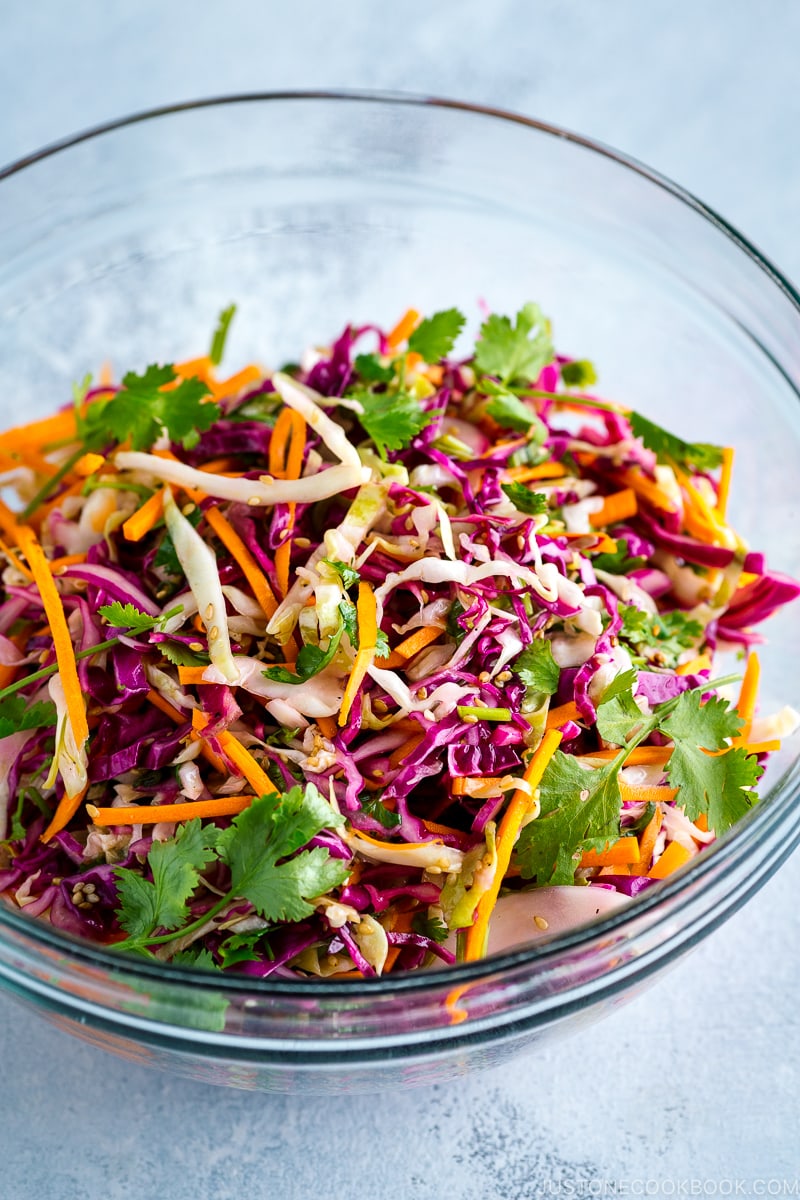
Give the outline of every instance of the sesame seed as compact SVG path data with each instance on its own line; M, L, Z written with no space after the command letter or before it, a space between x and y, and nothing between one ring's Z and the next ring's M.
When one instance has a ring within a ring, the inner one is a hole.
M468 714L462 719L467 723L472 724L476 724L478 720L477 716L473 714Z
M418 699L423 700L427 699L428 695L428 691L426 687L420 687L417 692Z
M205 610L205 619L208 620L212 619L214 615L214 607L213 603L209 603Z
M261 499L256 496L250 496L247 501L248 506L255 507L261 505Z
M486 683L490 681L491 677L490 673L487 671L482 671L478 677L479 682Z
M216 625L211 628L208 635L209 642L215 641L219 636L219 629Z
M181 511L183 515L188 517L195 509L196 507L195 503L189 502L182 507Z
M525 547L525 539L524 535L520 534L516 537L516 542L518 549L523 550Z
M372 702L372 707L374 712L380 714L384 714L389 711L387 704L382 699L377 699Z
M198 652L203 651L204 647L201 642L196 641L189 643L189 649Z
M307 549L312 545L309 539L305 537L300 536L295 538L294 539L294 543L297 548L302 549Z
M534 922L540 930L546 930L549 926L548 921L544 918L538 915L534 916Z

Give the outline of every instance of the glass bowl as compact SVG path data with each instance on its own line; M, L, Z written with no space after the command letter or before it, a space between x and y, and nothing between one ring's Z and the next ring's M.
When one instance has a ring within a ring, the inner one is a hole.
M480 300L503 312L535 298L554 319L558 347L599 364L602 391L695 438L737 446L731 521L779 570L800 574L797 467L800 456L800 310L795 290L742 237L692 197L642 166L587 140L520 117L449 102L363 94L281 94L222 98L137 115L64 141L0 172L0 389L6 425L43 414L68 399L71 383L109 359L123 369L202 353L218 311L234 299L239 306L227 360L283 361L354 320L390 325L409 304L428 312L458 304L478 323ZM800 841L796 807L800 769L796 738L771 762L759 803L735 831L626 909L597 923L473 964L379 980L292 982L221 976L116 957L0 905L0 977L12 992L70 1031L140 1062L149 1061L207 1081L264 1089L348 1090L443 1079L595 1018L634 993L740 907ZM772 619L763 659L763 710L800 702L800 631L795 613Z

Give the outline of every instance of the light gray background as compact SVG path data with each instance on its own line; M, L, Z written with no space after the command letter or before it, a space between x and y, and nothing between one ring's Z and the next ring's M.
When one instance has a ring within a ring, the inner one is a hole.
M796 1194L800 1157L800 1019L797 999L800 861L796 856L757 898L654 988L595 1027L505 1069L449 1085L359 1099L294 1099L205 1088L122 1062L65 1036L0 996L0 1197L185 1198L335 1197L510 1199L544 1195L662 1194ZM795 279L800 279L800 89L797 84L800 8L796 0L487 0L279 4L260 0L105 0L38 0L24 5L0 0L0 163L90 124L155 104L240 90L341 86L389 88L446 95L511 108L598 138L657 167L716 207Z

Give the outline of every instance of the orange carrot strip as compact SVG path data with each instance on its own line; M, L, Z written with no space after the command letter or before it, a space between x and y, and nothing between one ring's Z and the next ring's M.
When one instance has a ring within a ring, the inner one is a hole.
M50 560L50 569L54 574L58 571L69 566L81 564L86 562L87 557L87 553L75 553L77 554L66 555Z
M616 539L601 531L593 531L589 533L580 533L561 531L554 536L565 539L569 542L583 539L587 541L591 540L591 544L588 548L589 552L596 553L616 553L618 546Z
M569 721L573 721L578 722L581 718L581 714L574 702L569 702L549 710L546 721L546 729L557 728Z
M626 765L644 765L661 764L667 762L672 753L673 747L669 746L641 746L634 749L627 758ZM588 759L605 761L616 757L619 751L612 749L594 751L578 757L582 760Z
M450 826L444 825L431 820L423 819L422 823L429 832L440 835L455 837L461 839L465 838L465 833Z
M234 395L248 385L261 379L262 373L258 367L253 364L250 364L225 380L219 381L209 378L208 382L211 392L215 399L219 399Z
M615 471L615 478L633 490L645 501L667 513L676 513L678 510L674 501L660 486L639 471L632 468L626 468Z
M619 839L612 845L607 847L601 851L591 850L584 851L581 857L580 864L581 868L637 864L640 859L640 849L638 839L634 836L627 836Z
M26 448L40 449L44 445L72 438L77 439L77 429L75 408L71 407L49 417L6 430L0 434L0 449L11 451L20 451Z
M214 735L225 755L252 787L257 796L276 793L276 788L263 769L244 746L232 734L225 730ZM210 722L208 717L195 708L192 712L192 725L197 732L202 733Z
M748 657L736 707L736 711L744 724L737 740L748 738L754 715L760 679L760 662L756 652L751 651Z
M0 539L0 548L17 571L33 582L33 575L29 568L20 560L15 551L8 546L4 540Z
M630 876L633 872L633 867L627 864L620 864L616 865L603 867L598 871L598 877L615 875L626 876Z
M93 474L105 465L105 456L95 453L86 453L78 460L73 469L74 473L82 477L87 477Z
M249 550L237 533L217 507L213 506L203 511L206 520L241 568L259 605L267 618L271 617L277 609L277 601L268 580Z
M393 653L400 656L406 662L440 637L444 631L440 627L431 626L418 629L395 647Z
M720 521L725 522L731 482L734 454L734 447L724 447L722 452L723 458L720 477L717 490L717 501L715 511Z
M57 807L52 819L40 837L41 841L46 843L67 825L77 811L88 789L88 783L71 797L65 792Z
M190 720L189 714L182 712L168 701L159 693L152 689L147 692L147 699L151 703L177 724L182 724ZM197 737L201 744L201 754L211 766L221 774L228 774L226 764L214 751L204 739Z
M370 585L362 580L359 584L357 611L360 648L358 652L346 687L339 714L338 723L341 728L346 724L355 697L374 659L377 636L377 611L374 593Z
M269 450L269 462L270 472L275 478L292 479L299 478L302 466L306 435L306 424L302 415L285 406L281 411L272 433ZM288 593L291 555L291 538L295 524L296 503L290 502L288 506L288 537L275 551L274 558L276 577L279 588L284 596Z
M337 730L336 722L333 717L329 716L316 717L316 723L324 736L330 740L336 736Z
M703 670L710 670L711 666L711 659L708 654L704 653L679 666L676 669L676 674L681 675L696 674Z
M399 746L389 755L389 766L393 769L400 767L403 762L417 747L423 739L422 733L411 737L410 739Z
M695 821L694 824L702 833L708 832L708 822L706 813L701 813Z
M658 807L640 836L640 855L639 862L631 867L631 874L639 876L646 875L650 867L658 834L660 830L663 818L663 810Z
M182 686L190 686L208 682L203 678L206 666L189 666L179 665L177 669L179 681Z
M44 607L45 614L49 623L72 730L76 744L80 750L88 738L88 729L84 699L78 676L73 645L60 595L53 579L48 561L33 531L28 526L19 526L17 536L19 548L26 556Z
M409 308L404 314L387 336L386 341L387 346L390 351L396 349L399 345L407 340L420 320L420 313L413 308Z
M424 361L421 355L417 352L409 351L406 355L406 365L407 369L411 370L417 367Z
M213 818L238 814L250 805L255 798L251 795L224 796L204 801L179 802L174 804L148 806L144 805L98 808L91 804L87 805L87 811L93 823L98 826L152 824L163 822L180 822L198 818Z
M361 830L357 830L356 833L359 839L364 840L377 847L385 849L397 850L402 845L402 849L418 849L431 844L442 844L433 839L433 842L429 841L418 843L391 843L384 840L378 839L366 833Z
M620 491L604 497L603 506L599 511L590 514L590 523L596 527L612 525L628 519L636 515L637 509L637 498L633 488L628 487Z
M375 665L383 669L395 670L407 665L408 660L392 649L386 657L375 658Z
M757 754L777 752L781 747L781 741L777 739L758 742L752 742L746 741L742 743L748 754ZM733 741L738 745L738 738Z
M174 365L175 375L181 378L194 377L202 378L210 383L210 377L213 377L213 365L209 356L201 356Z
M163 515L163 489L159 489L150 496L122 525L123 534L127 541L138 542L156 525Z
M531 803L531 797L526 790L518 789L514 793L498 829L496 845L496 867L492 885L479 901L473 925L467 930L465 956L466 961L473 961L484 956L490 918L495 906L503 880L506 874L523 819ZM529 762L523 777L533 790L538 787L547 766L561 742L561 733L551 730L546 732L542 741Z
M673 788L666 785L631 785L620 779L619 786L621 798L624 802L651 803L662 803L671 801L677 794L678 789Z
M654 879L664 879L686 863L692 856L691 852L679 843L673 841L667 847L656 863L647 873L648 877Z
M514 467L506 470L506 475L514 481L522 483L532 480L542 480L566 476L569 472L562 462L551 461L528 467Z

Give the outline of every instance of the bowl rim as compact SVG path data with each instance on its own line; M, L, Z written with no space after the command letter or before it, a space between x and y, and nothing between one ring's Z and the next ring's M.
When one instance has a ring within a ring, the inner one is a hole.
M776 830L785 814L787 796L774 795L791 790L800 780L800 761L788 767L775 784L771 802L760 801L734 828L702 851L688 865L611 914L549 938L469 963L460 963L397 975L343 982L335 979L291 980L212 972L183 965L151 962L89 942L0 904L0 923L53 950L71 954L73 961L104 969L112 966L119 977L126 973L159 981L232 993L244 990L258 994L352 1000L354 991L377 997L392 993L431 992L449 984L458 987L521 967L539 965L544 968L557 963L563 953L592 947L633 920L656 912L726 861L729 866L749 854L753 844ZM586 149L645 179L687 207L711 225L759 268L800 314L800 292L765 253L712 208L664 174L602 142L561 127L499 107L429 95L370 89L292 89L222 94L152 107L103 122L58 139L0 168L0 182L83 143L148 121L208 109L274 102L329 102L446 110L515 124ZM786 840L777 861L784 861L800 841L800 827ZM776 363L795 392L799 390Z

